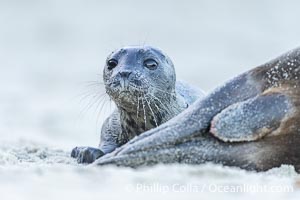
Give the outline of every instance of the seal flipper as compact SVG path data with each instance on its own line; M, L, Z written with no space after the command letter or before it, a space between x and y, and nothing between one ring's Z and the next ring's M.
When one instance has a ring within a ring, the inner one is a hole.
M103 151L99 150L101 149L90 147L76 147L72 150L71 155L71 157L76 158L78 163L91 163L93 162L100 157L104 155Z
M277 129L280 125L283 119L291 110L291 105L289 101L288 97L281 93L273 93L267 94L260 95L254 98L238 103L232 105L228 107L221 112L212 119L211 125L210 132L216 137L225 142L231 142L254 141L259 139L269 134L273 131Z

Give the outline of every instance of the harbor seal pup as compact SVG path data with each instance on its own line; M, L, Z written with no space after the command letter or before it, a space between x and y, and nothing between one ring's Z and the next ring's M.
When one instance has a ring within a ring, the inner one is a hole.
M134 137L146 131L159 126L175 116L191 105L196 99L200 98L204 95L202 91L184 82L176 81L176 73L172 62L169 57L160 50L149 46L131 46L124 47L113 52L108 56L103 73L103 79L105 86L106 92L114 102L117 108L104 123L102 128L99 148L85 147L77 147L72 150L71 156L77 159L78 163L90 163L103 155L111 152L122 145L126 143Z
M113 164L117 165L135 167L143 165L151 165L157 163L181 163L198 164L208 162L218 163L230 166L236 166L244 169L262 171L285 164L294 165L296 170L300 171L300 48L297 48L275 59L235 77L219 87L202 99L198 100L190 107L172 119L158 127L150 130L133 139L125 145L111 153L97 160L97 165Z

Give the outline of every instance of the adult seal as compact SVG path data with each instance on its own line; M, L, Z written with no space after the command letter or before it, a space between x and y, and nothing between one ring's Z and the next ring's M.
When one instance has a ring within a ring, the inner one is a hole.
M183 82L177 81L174 67L172 62L169 57L160 50L149 46L131 46L124 47L113 52L107 58L103 73L103 79L105 86L106 92L116 105L116 110L106 120L102 126L100 144L98 148L86 147L77 147L72 150L71 156L77 159L78 163L90 163L102 156L113 151L133 138L146 131L159 126L175 116L191 105L195 100L203 96L203 92Z
M150 130L133 139L123 146L110 154L104 156L97 161L97 165L113 164L117 165L135 167L143 165L151 165L157 163L182 163L197 164L211 162L238 167L249 170L262 171L285 164L294 165L296 170L300 172L300 63L300 47L242 74L230 80L202 99L198 100L190 107L172 119L158 127Z

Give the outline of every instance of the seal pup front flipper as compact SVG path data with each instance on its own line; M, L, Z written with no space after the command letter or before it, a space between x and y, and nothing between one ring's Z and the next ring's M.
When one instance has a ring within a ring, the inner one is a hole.
M283 123L283 118L291 113L292 113L292 106L290 101L288 97L281 93L273 93L269 94L263 94L256 97L243 102L237 103L230 106L214 117L211 123L210 132L216 137L221 140L225 142L235 142L252 141L257 140L271 133L280 127L281 123Z
M71 152L71 157L76 158L79 164L80 163L91 163L95 161L97 159L104 155L103 151L99 150L101 149L90 147L75 147Z

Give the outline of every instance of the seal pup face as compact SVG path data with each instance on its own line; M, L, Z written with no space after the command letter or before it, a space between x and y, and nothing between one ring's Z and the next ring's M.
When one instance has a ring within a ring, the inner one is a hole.
M157 99L161 97L172 96L171 94L175 93L175 87L176 77L174 67L172 61L163 53L158 49L148 46L129 46L117 50L113 52L107 57L106 64L104 68L103 78L106 90L108 94L118 106L128 111L132 110L136 110L143 100Z

